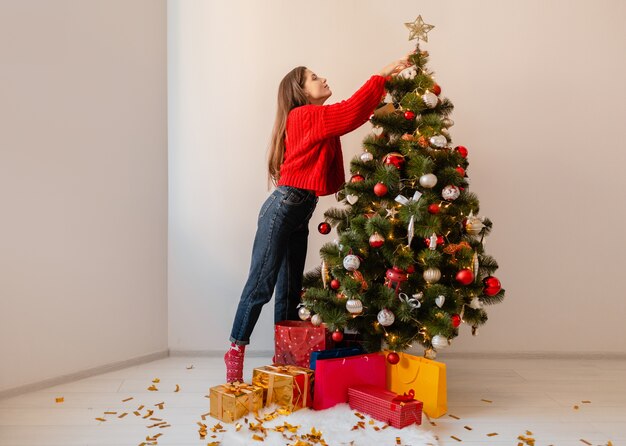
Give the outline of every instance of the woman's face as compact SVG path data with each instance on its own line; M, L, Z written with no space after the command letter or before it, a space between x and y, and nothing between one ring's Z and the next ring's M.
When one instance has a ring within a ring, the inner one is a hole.
M305 93L311 103L317 105L322 105L332 94L332 92L326 83L326 79L319 77L313 72L311 70L307 69L305 73L306 77L304 88Z

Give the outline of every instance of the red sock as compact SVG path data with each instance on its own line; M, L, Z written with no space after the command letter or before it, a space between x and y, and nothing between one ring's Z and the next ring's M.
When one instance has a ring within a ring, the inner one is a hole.
M226 382L234 382L236 381L243 382L243 366L245 349L245 345L237 345L231 342L231 346L224 356L224 359L226 367Z

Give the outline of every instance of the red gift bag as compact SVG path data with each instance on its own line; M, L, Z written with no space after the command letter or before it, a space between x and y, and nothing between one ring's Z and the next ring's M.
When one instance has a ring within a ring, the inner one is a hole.
M331 346L327 334L326 326L323 324L319 326L314 326L311 322L305 321L298 321L286 320L275 324L275 355L274 362L278 364L287 365L293 365L301 367L308 368L310 364L310 356L312 351L325 350Z
M367 354L335 359L319 359L316 364L314 387L313 409L318 410L329 408L337 404L348 402L348 388L353 386L369 384L378 387L384 388L386 383L386 360L384 355L380 353Z

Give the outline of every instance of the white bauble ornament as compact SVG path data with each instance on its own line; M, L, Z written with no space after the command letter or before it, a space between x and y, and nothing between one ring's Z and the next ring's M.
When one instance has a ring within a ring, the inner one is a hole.
M425 350L424 355L425 358L432 360L436 359L436 352L434 349L430 349L430 348Z
M447 140L445 136L441 135L435 135L431 137L430 136L429 141L431 145L438 148L442 148L446 146L447 142Z
M372 161L373 159L373 155L369 152L363 152L360 157L361 161L366 162Z
M441 309L445 302L445 297L444 295L440 295L436 297L435 301L436 305Z
M398 76L407 79L413 79L415 78L417 74L417 70L415 66L411 66L403 70L398 73Z
M314 314L311 318L311 322L314 326L318 326L322 324L323 321L322 320L321 316L318 314Z
M445 336L439 335L435 335L431 340L432 346L436 349L442 349L448 346L449 345L449 341L448 340Z
M305 321L309 319L311 317L311 313L309 309L303 306L299 308L298 313L300 319Z
M460 191L458 187L453 185L449 185L444 187L442 191L442 196L445 200L450 201L452 201L456 199L460 196Z
M469 304L469 307L473 309L480 309L484 306L478 297L473 297Z
M419 179L419 183L422 187L427 188L433 188L437 183L437 178L434 174L430 173L422 175Z
M360 261L358 257L356 255L350 254L343 259L343 265L346 270L350 271L354 271L358 269L360 265Z
M363 306L361 300L357 299L348 299L346 303L346 307L347 311L354 315L356 315L361 314L363 310Z
M426 282L430 284L435 283L439 281L441 277L441 273L439 269L434 267L426 269L423 273L423 277Z
M385 308L380 311L377 316L377 319L381 326L388 326L394 323L395 320L395 316L391 310Z
M422 99L424 103L427 107L432 109L436 107L438 102L438 97L433 93L429 91L426 91L422 97Z

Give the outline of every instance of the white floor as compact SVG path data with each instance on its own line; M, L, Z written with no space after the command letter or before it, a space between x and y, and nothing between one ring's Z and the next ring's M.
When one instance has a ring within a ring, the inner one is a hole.
M441 445L490 445L497 446L525 444L562 446L575 445L626 445L626 360L526 359L457 359L447 359L449 414L433 421L433 426L426 419L423 427L437 434ZM0 446L59 445L139 445L150 435L161 433L158 445L205 445L214 439L199 440L197 424L209 410L209 401L205 396L208 388L222 383L224 371L221 358L193 357L173 357L7 399L0 400ZM271 358L247 358L245 375L250 377L252 368L269 363ZM155 411L150 420L132 414L141 405L142 416L149 407ZM154 378L159 378L158 391L147 391ZM167 421L170 427L145 427L161 421ZM208 416L205 422L210 428L216 422ZM65 398L63 403L54 402L57 397ZM154 404L165 402L162 410ZM264 444L250 439L250 444ZM124 412L129 414L123 418L117 418ZM174 392L178 383L181 392ZM317 427L323 430L323 420ZM132 397L127 403L121 400ZM97 421L101 416L106 422Z

